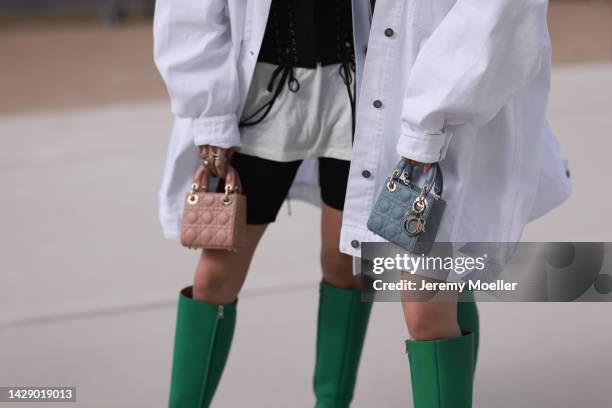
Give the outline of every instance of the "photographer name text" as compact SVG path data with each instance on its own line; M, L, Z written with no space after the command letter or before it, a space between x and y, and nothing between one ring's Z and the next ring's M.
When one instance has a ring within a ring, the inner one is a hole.
M377 291L456 291L461 292L465 290L488 291L517 291L518 282L507 282L501 279L491 282L483 282L479 280L464 282L430 282L426 281L416 282L408 280L401 280L397 282L386 282L382 280L376 280L372 282L373 289Z

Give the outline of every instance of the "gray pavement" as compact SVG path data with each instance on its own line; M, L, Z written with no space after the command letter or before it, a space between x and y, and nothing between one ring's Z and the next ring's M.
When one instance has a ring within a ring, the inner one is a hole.
M157 222L157 192L171 120L166 101L144 103L114 104L78 110L44 111L0 116L0 184L4 187L0 209L0 385L75 385L78 402L70 407L163 407L167 396L176 292L191 279L196 255L163 238ZM236 339L214 407L311 407L311 384L318 277L318 209L292 201L293 215L289 217L284 207L278 222L269 229L257 253L240 304ZM490 304L482 304L483 341L477 381L475 407L569 407L602 408L612 406L609 371L612 366L611 326L608 322L609 304ZM550 110L551 123L571 164L575 195L563 206L528 226L523 240L612 240L612 220L600 216L607 213L610 191L598 189L606 180L612 122L612 64L568 66L555 70ZM354 407L404 407L410 402L410 380L402 343L406 333L399 304L376 304L365 348Z

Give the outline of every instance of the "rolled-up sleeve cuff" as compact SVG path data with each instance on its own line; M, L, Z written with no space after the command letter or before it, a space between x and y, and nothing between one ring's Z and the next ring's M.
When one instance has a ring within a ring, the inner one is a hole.
M403 121L400 137L396 149L398 154L409 159L424 163L434 163L443 160L446 154L452 135L448 129L436 130L427 130L416 127Z
M192 132L195 146L208 145L206 144L217 146L223 148L238 147L240 144L240 135L237 116L234 114L223 115L193 119L192 126Z

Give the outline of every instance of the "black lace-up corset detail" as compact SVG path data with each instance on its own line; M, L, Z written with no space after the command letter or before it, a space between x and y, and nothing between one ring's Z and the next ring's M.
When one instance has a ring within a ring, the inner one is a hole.
M353 44L351 0L272 0L270 11L262 45L259 55L258 60L278 65L284 65L289 64L294 67L315 68L317 63L328 65L352 61Z
M251 126L259 123L266 117L285 84L291 92L298 92L301 86L294 74L294 67L315 69L318 64L324 65L340 64L339 74L347 87L354 119L354 74L355 70L353 38L351 0L272 0L271 7L262 44L258 58L258 62L267 62L278 66L270 78L267 88L271 95L271 99L241 122L241 126Z

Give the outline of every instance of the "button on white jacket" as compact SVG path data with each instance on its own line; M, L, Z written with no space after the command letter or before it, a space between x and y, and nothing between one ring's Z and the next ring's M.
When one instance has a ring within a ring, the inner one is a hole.
M518 241L525 223L559 205L570 193L569 173L545 117L550 78L550 44L546 22L547 0L377 0L375 14L370 22L370 0L353 0L358 99L356 133L342 228L341 251L359 256L359 242L384 240L366 229L368 215L382 186L401 155L422 162L440 162L444 175L447 206L437 237L438 241ZM238 122L253 73L265 27L271 0L157 0L154 26L156 63L168 88L175 120L160 196L160 216L166 237L178 237L184 196L198 161L196 145L211 144L223 147L240 146ZM319 202L316 169L313 160L305 160L289 195Z

